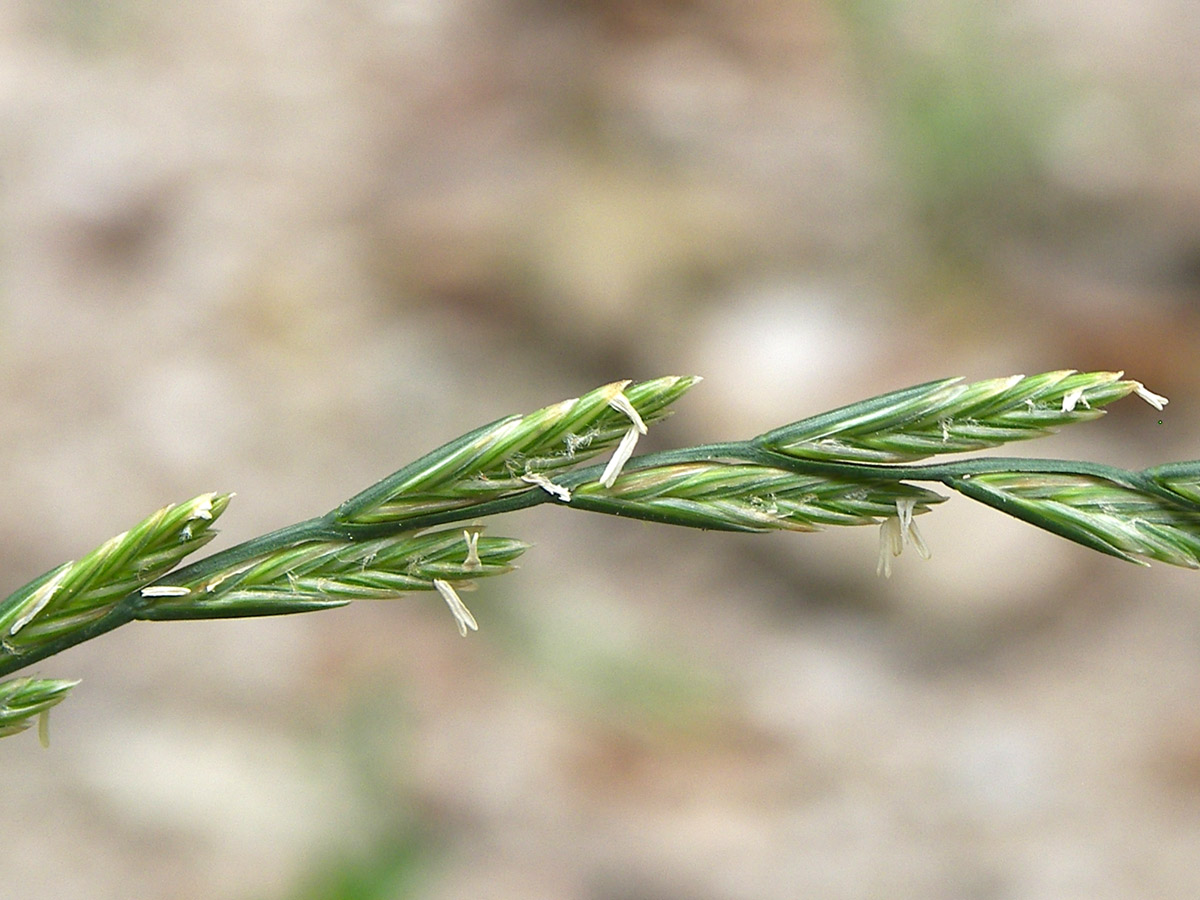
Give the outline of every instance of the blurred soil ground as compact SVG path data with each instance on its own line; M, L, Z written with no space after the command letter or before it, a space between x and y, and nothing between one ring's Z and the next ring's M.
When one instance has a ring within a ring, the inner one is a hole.
M208 490L237 490L218 547L320 512L437 444L502 414L535 408L615 379L695 372L707 378L651 436L657 446L735 438L896 387L957 373L973 378L1067 367L1123 369L1173 400L1164 414L1129 400L1102 421L1013 452L1142 465L1200 456L1200 8L1187 0L959 4L927 0L651 0L387 0L173 3L132 0L6 0L0 13L0 568L6 592L171 502ZM436 597L281 620L129 627L37 667L38 673L86 680L55 714L48 753L29 734L2 742L6 782L0 856L6 894L28 898L681 898L1195 898L1200 886L1200 584L1195 573L1133 568L955 499L920 522L934 559L901 558L890 582L876 580L874 531L732 538L540 509L488 526L536 543L518 572L468 597L482 630L463 642Z

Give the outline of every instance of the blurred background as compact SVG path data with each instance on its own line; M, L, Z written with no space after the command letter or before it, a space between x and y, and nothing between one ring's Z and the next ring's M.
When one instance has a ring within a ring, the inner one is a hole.
M697 373L707 377L650 436L653 447L738 438L893 388L952 374L978 378L1062 368L1124 369L1173 401L1163 414L1129 399L1102 421L1011 452L1087 458L1135 467L1200 456L1200 7L1188 0L1023 0L985 5L929 0L306 0L155 3L151 0L4 0L0 27L0 591L85 551L166 503L211 490L237 490L216 548L324 511L428 449L500 414L530 410L616 379ZM889 582L875 578L875 530L752 536L704 534L542 508L494 522L490 530L534 542L519 571L467 597L482 629L464 641L435 595L278 620L130 626L35 667L38 674L85 679L53 717L49 751L30 734L4 740L0 864L5 895L38 898L738 900L760 898L1192 898L1200 886L1200 575L1113 561L956 498L920 521L934 558L901 557Z

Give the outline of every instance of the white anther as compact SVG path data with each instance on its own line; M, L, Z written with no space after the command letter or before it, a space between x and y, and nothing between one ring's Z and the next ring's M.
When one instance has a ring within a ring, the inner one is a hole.
M556 498L564 502L570 502L571 496L569 489L563 486L556 484L545 476L539 473L527 473L520 476L520 480L526 483L538 486Z
M1084 388L1077 388L1066 393L1062 399L1062 412L1067 413L1073 412L1077 405L1082 402L1085 408L1091 408L1084 397Z
M463 568L469 571L474 571L482 568L482 563L478 554L478 544L480 533L479 531L472 532L464 529L463 536L467 546L467 556L463 564Z
M600 483L607 488L611 488L625 464L631 456L639 437L638 429L635 425L629 429L622 438L600 478Z
M891 576L892 557L897 556L901 553L903 546L903 541L898 518L889 516L880 525L879 553L877 565L877 575L887 578Z
M1169 401L1166 397L1157 394L1149 390L1142 384L1138 382L1134 392L1157 410L1161 411Z
M623 392L618 392L613 398L609 400L609 406L618 411L626 415L640 434L646 434L648 429L638 412Z
M213 494L206 494L195 501L192 507L190 518L212 520L212 506Z
M898 498L896 502L897 516L888 516L880 526L880 542L877 574L890 578L891 570L891 557L899 557L905 545L911 543L919 555L925 559L929 559L931 554L914 521L914 509L917 501L912 498Z
M191 593L191 589L183 586L169 585L152 585L141 589L140 593L142 597L150 598L157 597L176 597L185 596Z
M432 583L434 587L441 595L449 607L456 621L461 636L466 637L468 629L478 631L478 625L473 616L462 601L451 584L441 579L434 579Z

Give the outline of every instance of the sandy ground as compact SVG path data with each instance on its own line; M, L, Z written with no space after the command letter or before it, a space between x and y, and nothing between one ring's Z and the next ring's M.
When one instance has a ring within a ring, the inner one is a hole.
M1186 0L1015 3L971 12L949 3L454 0L177 3L11 0L0 6L0 553L6 592L165 505L208 490L237 490L218 547L323 511L435 445L505 413L529 410L616 379L693 372L706 378L651 435L656 447L741 437L874 393L946 375L981 377L1068 367L1127 370L1173 400L1164 414L1129 399L1105 419L1015 451L1139 466L1200 456L1200 70L1194 62L1200 15ZM4 740L3 894L25 898L747 898L1185 898L1200 894L1200 575L1111 561L956 498L921 521L934 558L901 557L890 581L876 579L873 529L811 535L716 536L540 508L488 526L535 543L519 570L468 598L482 629L464 642L436 597L253 622L131 626L37 666L38 674L85 679L53 717L50 751L29 734Z

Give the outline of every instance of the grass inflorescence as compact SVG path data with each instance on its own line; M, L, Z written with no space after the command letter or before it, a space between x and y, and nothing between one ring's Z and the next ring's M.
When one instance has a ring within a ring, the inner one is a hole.
M920 484L938 484L1097 551L1129 561L1200 568L1200 461L1172 463L1137 472L1081 461L990 457L913 465L929 457L973 451L1042 436L1064 426L1098 418L1108 404L1134 393L1160 410L1167 401L1119 373L1062 371L973 382L945 379L896 391L783 426L752 439L634 456L637 441L699 378L667 377L638 383L614 382L579 397L485 425L425 455L325 514L256 538L181 567L183 560L215 536L213 527L233 495L210 493L162 510L82 557L50 570L0 602L0 677L134 620L225 618L305 612L425 590L442 596L463 635L479 626L457 593L482 578L507 573L529 545L520 540L481 533L480 518L545 503L668 524L727 531L811 531L838 525L880 525L879 572L890 575L893 557L908 545L929 556L914 520L947 498ZM21 678L0 682L0 736L22 730L64 698L74 681Z

